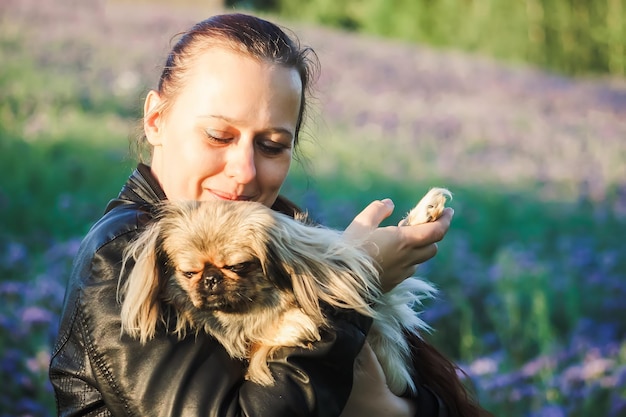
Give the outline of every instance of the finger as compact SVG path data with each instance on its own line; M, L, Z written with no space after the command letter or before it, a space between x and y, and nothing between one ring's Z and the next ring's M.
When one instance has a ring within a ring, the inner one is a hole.
M425 254L417 258L414 260L418 263L407 266L402 271L402 273L398 276L403 279L396 284L396 285L408 278L414 276L416 273L418 268L418 264L424 262L432 257L433 256L426 257L426 252L421 252Z
M436 256L438 249L436 242L427 246L417 249L414 254L413 261L416 264L412 266L416 269L418 265L423 263L427 261ZM415 272L413 270L413 275Z
M454 209L450 207L445 207L442 213L442 214L437 221L443 222L447 226L445 227L449 227L451 222L454 215Z
M398 272L396 277L402 280L414 275L419 265L436 256L438 249L437 243L433 243L431 244L415 246L407 251L404 257L396 267Z
M362 236L379 226L382 221L392 214L394 207L393 201L391 199L375 200L367 206L364 210L360 212L350 224L346 230L346 234L353 236Z
M394 208L394 204L392 200L387 198L382 200L376 200L371 203L355 217L354 221L371 229L378 227L382 221L391 215Z

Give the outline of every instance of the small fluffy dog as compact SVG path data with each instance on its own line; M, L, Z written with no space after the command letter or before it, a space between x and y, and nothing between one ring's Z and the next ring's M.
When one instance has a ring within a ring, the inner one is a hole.
M420 331L429 329L414 310L425 297L431 297L436 291L430 284L415 278L408 279L386 294L380 291L379 272L373 259L362 248L361 243L348 240L340 232L306 223L306 218L294 219L254 202L210 201L205 202L165 203L156 219L126 250L124 260L124 269L134 263L126 280L119 283L122 300L122 331L145 342L154 336L158 322L168 320L161 303L171 304L176 316L175 332L181 337L188 331L205 331L217 339L232 357L249 361L246 378L259 384L271 385L274 381L266 362L278 348L289 346L306 347L320 338L320 330L329 325L324 306L357 311L374 319L367 339L383 367L390 389L397 394L415 390L408 334L420 337ZM441 215L450 192L437 187L429 192L401 223L407 225L434 221Z

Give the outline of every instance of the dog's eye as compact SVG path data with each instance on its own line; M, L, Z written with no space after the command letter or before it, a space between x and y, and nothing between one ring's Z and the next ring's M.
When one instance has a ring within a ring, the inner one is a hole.
M199 274L199 272L193 271L180 271L181 274L185 277L190 279L194 277L195 275Z
M256 264L256 263L251 261L249 262L243 262L238 264L225 266L224 269L230 270L231 271L239 275L248 273L249 272L253 269Z

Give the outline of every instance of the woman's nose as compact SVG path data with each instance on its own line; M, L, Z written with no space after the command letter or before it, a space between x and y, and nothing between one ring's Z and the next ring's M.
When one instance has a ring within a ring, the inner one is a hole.
M230 148L228 154L225 169L225 173L230 177L235 179L238 184L246 184L252 181L256 176L255 156L253 144L242 143L242 141L238 141L240 142Z

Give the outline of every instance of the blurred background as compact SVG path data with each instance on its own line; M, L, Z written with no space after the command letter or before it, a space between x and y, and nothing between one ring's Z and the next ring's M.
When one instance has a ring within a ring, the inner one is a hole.
M439 299L427 304L424 318L436 329L427 338L461 365L484 405L498 416L626 416L626 140L626 2L622 0L368 0L205 0L165 1L0 0L0 379L5 380L0 395L0 416L55 416L53 393L47 378L47 368L69 270L81 239L136 165L128 150L129 138L135 137L145 95L156 83L173 35L212 13L235 10L254 13L288 27L317 51L321 64L313 108L305 128L301 152L283 192L328 226L342 228L372 199L393 197L397 210L387 224L395 224L431 186L445 186L454 192L455 221L436 258L421 266L417 273L440 287Z

